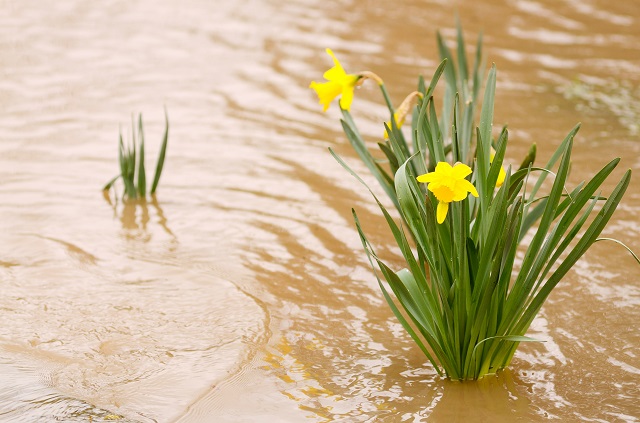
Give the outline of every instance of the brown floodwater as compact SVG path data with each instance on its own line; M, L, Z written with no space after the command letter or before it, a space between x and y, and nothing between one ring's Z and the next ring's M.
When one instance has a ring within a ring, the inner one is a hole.
M89 1L0 0L0 422L97 422L117 418L129 422L483 422L544 421L636 422L640 420L640 268L618 244L597 243L556 288L528 333L547 342L521 345L509 370L473 383L455 383L441 379L403 330L386 305L364 255L350 215L354 206L380 253L394 261L393 241L369 194L335 162L326 149L332 146L381 193L342 135L336 104L324 114L308 84L332 64L323 49L332 47L348 71L371 70L383 77L396 105L414 88L419 74L430 77L438 63L435 30L452 42L457 14L471 46L483 31L486 62L499 68L495 123L511 128L508 158L516 166L533 141L544 161L577 121L584 123L575 143L571 182L587 179L615 156L623 158L615 178L628 168L640 171L640 1L571 0L385 1L253 0ZM148 159L155 160L164 125L163 105L167 108L171 126L167 161L155 202L125 204L103 196L100 189L117 171L118 127L128 133L132 113L144 113ZM640 181L635 173L628 192L605 233L640 251ZM363 134L374 143L381 135L386 112L376 86L366 83L357 93L352 109Z

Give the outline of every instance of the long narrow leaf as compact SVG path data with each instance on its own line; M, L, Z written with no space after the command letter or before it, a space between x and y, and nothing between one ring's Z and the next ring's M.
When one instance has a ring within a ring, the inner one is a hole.
M152 195L154 195L156 191L162 172L164 164L167 146L168 141L169 129L169 125L168 114L165 108L165 129L163 138L156 166L154 178L151 188L150 193Z
M145 165L144 134L142 116L140 113L138 125L139 153L138 176L138 193L141 198L146 198L146 178Z

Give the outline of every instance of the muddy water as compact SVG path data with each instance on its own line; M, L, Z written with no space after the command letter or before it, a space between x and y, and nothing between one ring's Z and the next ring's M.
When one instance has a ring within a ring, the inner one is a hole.
M367 193L336 164L326 150L331 145L357 169L364 171L342 135L335 105L324 115L307 86L331 64L323 49L332 46L348 70L374 70L384 78L396 103L414 88L418 73L430 76L438 62L434 31L440 27L449 39L458 12L470 42L483 30L487 62L498 65L497 124L511 127L509 158L516 164L532 142L537 142L544 159L578 120L584 123L575 145L572 179L577 182L592 175L612 157L622 156L622 168L640 169L640 3L572 0L450 2L430 1L381 2L273 1L104 1L100 6L73 0L46 4L33 0L0 0L0 422L102 421L119 416L130 422L467 421L638 421L640 273L633 260L614 244L598 243L556 289L529 332L546 343L522 345L508 371L476 383L453 383L439 379L387 308L366 263L349 215L355 206L380 253L393 258L392 242ZM163 130L163 105L168 111L171 127L168 158L156 202L129 205L102 197L100 187L116 173L117 129L129 130L131 113L144 112L148 155L153 161ZM640 186L636 175L624 201L606 232L640 251ZM362 131L373 140L380 136L384 109L377 89L366 84L357 94L353 109Z

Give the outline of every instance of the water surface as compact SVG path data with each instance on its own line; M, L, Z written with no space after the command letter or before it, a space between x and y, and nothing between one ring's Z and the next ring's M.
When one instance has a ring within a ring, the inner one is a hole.
M395 260L392 239L369 194L327 154L330 145L373 184L341 132L337 106L323 114L308 84L331 65L323 49L331 46L348 70L373 70L384 79L396 104L415 87L419 73L429 78L437 65L436 28L452 41L457 12L471 45L483 31L487 65L495 61L499 72L495 124L510 126L508 158L516 164L534 141L544 160L577 122L583 122L573 154L572 184L589 177L615 156L623 157L616 178L627 168L640 169L640 6L637 2L484 0L476 3L409 0L398 2L278 1L104 1L99 6L75 0L46 4L32 0L0 0L0 382L0 421L105 421L115 415L132 422L467 421L638 421L640 291L637 264L616 244L597 243L555 290L528 333L547 342L521 346L509 370L474 384L442 381L387 308L366 261L352 223L351 208L356 208L380 254ZM132 113L144 113L148 158L154 161L164 125L163 105L168 111L171 126L167 162L155 203L127 204L102 196L101 186L117 172L117 130L129 131ZM606 232L640 252L640 196L636 176ZM381 136L381 122L387 118L381 97L372 83L357 91L352 111L363 133L374 143Z

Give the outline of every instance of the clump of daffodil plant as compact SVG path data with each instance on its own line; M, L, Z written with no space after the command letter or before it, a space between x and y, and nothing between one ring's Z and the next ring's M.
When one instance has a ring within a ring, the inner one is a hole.
M402 217L402 224L398 224L371 190L405 261L405 268L393 269L376 254L354 210L353 215L363 245L386 301L400 322L440 375L456 380L478 379L509 365L520 342L535 341L526 332L552 290L598 238L620 201L629 184L631 171L627 170L608 197L601 196L600 188L620 160L612 160L590 179L570 190L566 187L574 138L580 125L571 130L544 167L534 167L531 154L517 170L503 167L509 132L504 127L495 141L492 134L496 73L494 65L487 78L478 127L471 131L472 119L456 94L452 96L450 132L443 131L433 103L433 89L443 68L441 63L428 89L416 96L417 106L413 113L411 151L398 129L403 117L391 115L391 125L386 124L389 155L385 150L393 175L386 174L379 163L363 152L356 130L343 103L343 128L360 156L383 184ZM323 104L342 93L335 87L319 95ZM341 158L331 151L340 164L366 186ZM532 232L528 245L520 246L527 232ZM554 182L543 184L551 174Z
M105 192L111 189L117 180L121 178L124 186L123 197L130 200L140 199L145 200L147 193L147 186L145 164L145 148L142 115L138 115L138 131L136 136L135 124L132 117L132 136L130 142L124 144L121 131L119 137L119 161L120 173L108 182L103 188ZM165 128L160 150L156 165L155 173L149 194L154 195L158 186L163 169L168 139L169 124L167 114L165 109Z

